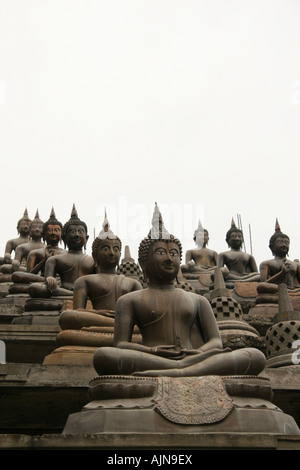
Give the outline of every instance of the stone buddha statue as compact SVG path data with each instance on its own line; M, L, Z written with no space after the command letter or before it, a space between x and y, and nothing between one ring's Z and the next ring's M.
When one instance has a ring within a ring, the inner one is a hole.
M40 219L38 210L37 209L34 219L30 222L29 229L29 234L30 240L23 244L18 245L15 251L15 257L12 263L12 268L14 272L19 270L26 271L26 267L22 267L22 262L27 260L29 254L32 250L44 247L44 243L42 240L42 236L43 226L44 222Z
M45 264L44 273L45 282L41 283L32 283L29 288L29 296L34 297L47 298L61 296L72 296L74 283L81 276L94 272L94 262L92 257L83 252L83 248L85 248L89 237L87 231L87 227L85 223L79 219L75 205L73 205L70 220L64 224L62 232L62 239L68 250L63 253L48 257ZM58 285L57 276L60 278L60 286Z
M290 240L287 234L282 233L277 219L276 218L275 231L269 241L269 247L274 257L275 258L264 261L260 264L260 280L267 283L278 284L282 283L286 284L288 289L300 288L300 264L297 262L289 260L287 258L290 246Z
M116 303L114 333L114 347L99 347L94 356L94 367L99 375L126 375L184 377L219 374L224 375L259 374L265 366L265 355L255 348L247 348L232 351L228 349L224 350L216 320L208 300L203 296L175 287L174 282L179 271L182 249L180 241L166 231L160 214L159 219L153 217L151 230L146 238L139 245L139 262L149 283L149 288L129 293L120 297ZM132 342L132 334L135 324L139 327L142 337L142 344Z
M74 311L69 310L62 313L60 317L60 324L62 329L71 328L79 329L84 326L97 326L102 324L101 318L101 314L114 314L115 305L119 297L129 292L142 289L141 284L136 280L117 273L117 269L120 259L122 243L120 239L111 230L107 217L105 216L102 229L92 244L92 254L95 264L96 273L82 276L75 281L73 292L73 303ZM88 299L92 303L93 310L88 314L86 309Z
M32 220L28 216L28 212L26 208L23 215L23 216L17 223L17 231L19 235L17 238L11 239L6 242L4 257L0 259L0 272L9 272L6 270L2 271L2 265L6 264L11 266L12 259L11 257L13 252L15 252L17 247L22 244L29 242L29 226ZM11 267L10 270L11 273Z
M27 272L34 274L41 272L43 276L46 260L51 256L62 254L66 251L62 248L58 246L61 241L62 228L62 223L57 220L55 213L54 208L52 208L49 219L45 222L43 226L42 237L45 244L44 246L38 249L32 250L29 254L27 258Z
M222 269L223 275L228 288L230 283L234 284L235 281L249 281L260 282L260 276L255 259L252 255L251 255L242 251L243 240L243 234L241 230L237 228L233 219L232 221L231 227L226 235L226 241L230 250L218 254L217 266Z
M27 257L26 272L20 271L16 271L11 275L12 280L15 284L11 289L12 293L16 293L20 292L24 293L28 291L29 284L33 282L40 282L44 281L44 271L46 262L49 257L61 254L66 251L58 246L58 245L61 240L61 236L62 224L57 219L53 208L52 208L49 219L43 224L42 237L45 244L41 247L30 251ZM24 284L21 287L20 284Z
M117 268L119 263L121 251L121 240L111 230L106 215L102 229L92 244L92 254L95 264L95 273L82 276L75 281L73 292L73 310L67 309L60 314L59 323L62 330L57 337L56 342L59 347L50 355L46 357L44 363L71 363L92 364L93 355L98 346L113 344L114 309L118 298L130 292L143 289L141 285L136 279L117 273ZM135 335L136 341L141 338L136 328ZM93 308L89 308L88 302L90 302Z
M300 281L300 265L298 262L287 259L290 245L290 240L288 236L282 232L277 219L276 218L275 227L275 231L269 241L269 247L274 257L275 258L263 261L260 265L260 277L261 281L257 287L257 291L258 295L256 299L256 305L278 303L278 286L281 284L285 284L293 302L299 303Z
M181 266L181 270L184 276L188 279L198 278L200 273L207 273L214 270L217 264L217 252L213 250L206 248L209 240L209 234L207 230L203 228L199 220L198 228L195 230L193 238L198 248L186 251L185 264Z

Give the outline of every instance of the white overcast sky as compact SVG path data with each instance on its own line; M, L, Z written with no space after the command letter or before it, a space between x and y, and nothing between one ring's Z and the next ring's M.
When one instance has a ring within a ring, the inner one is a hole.
M299 162L300 128L300 1L294 0L0 0L0 87L1 223L0 245L4 251L6 241L17 236L16 225L26 206L32 219L37 209L42 220L47 220L53 205L58 219L64 223L69 219L73 203L89 229L88 253L94 236L101 230L105 206L112 230L130 247L132 256L137 260L138 242L149 232L155 200L160 207L167 229L181 239L185 251L194 246L193 233L200 221L210 234L209 247L219 252L226 250L225 236L232 219L240 215L245 236L246 250L250 252L249 225L251 231L252 251L258 263L272 257L268 244L278 218L281 229L291 238L290 259L300 258Z

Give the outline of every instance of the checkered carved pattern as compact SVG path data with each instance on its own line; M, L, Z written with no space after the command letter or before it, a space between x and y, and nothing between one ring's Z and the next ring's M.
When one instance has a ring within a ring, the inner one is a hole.
M242 310L240 304L234 299L230 297L218 297L211 300L211 306L213 310L215 316L217 320L221 320L225 318L228 319L242 319Z
M118 274L122 274L129 277L132 276L138 277L141 273L141 271L139 267L136 263L132 262L123 262L123 263L119 265L118 270L117 269Z
M292 345L294 341L300 340L300 321L294 320L273 324L268 330L266 334L266 338L267 356L269 357L275 355L286 354L294 351Z

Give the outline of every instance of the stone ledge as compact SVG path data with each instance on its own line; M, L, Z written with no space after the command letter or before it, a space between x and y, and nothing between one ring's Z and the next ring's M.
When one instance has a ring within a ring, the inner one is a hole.
M33 436L21 434L2 434L0 442L0 450L88 450L92 449L105 450L124 450L129 449L137 452L140 450L180 450L189 449L190 451L205 450L286 450L300 450L300 437L296 436L284 436L275 434L205 433L186 434L152 433L135 434L131 433L118 434L116 433L108 433L104 434L98 434L70 436L63 436L60 434L46 434L39 436Z

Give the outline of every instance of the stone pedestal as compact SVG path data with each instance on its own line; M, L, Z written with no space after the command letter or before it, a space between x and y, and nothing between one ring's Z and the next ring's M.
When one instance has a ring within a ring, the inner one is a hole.
M80 413L71 414L68 418L62 435L117 433L129 433L171 433L200 434L209 432L220 433L257 433L276 434L300 436L300 431L294 419L285 413L271 402L272 392L269 380L265 378L244 376L240 377L217 376L176 378L161 377L153 378L144 378L128 376L105 376L94 379L90 384L89 393L91 400Z

